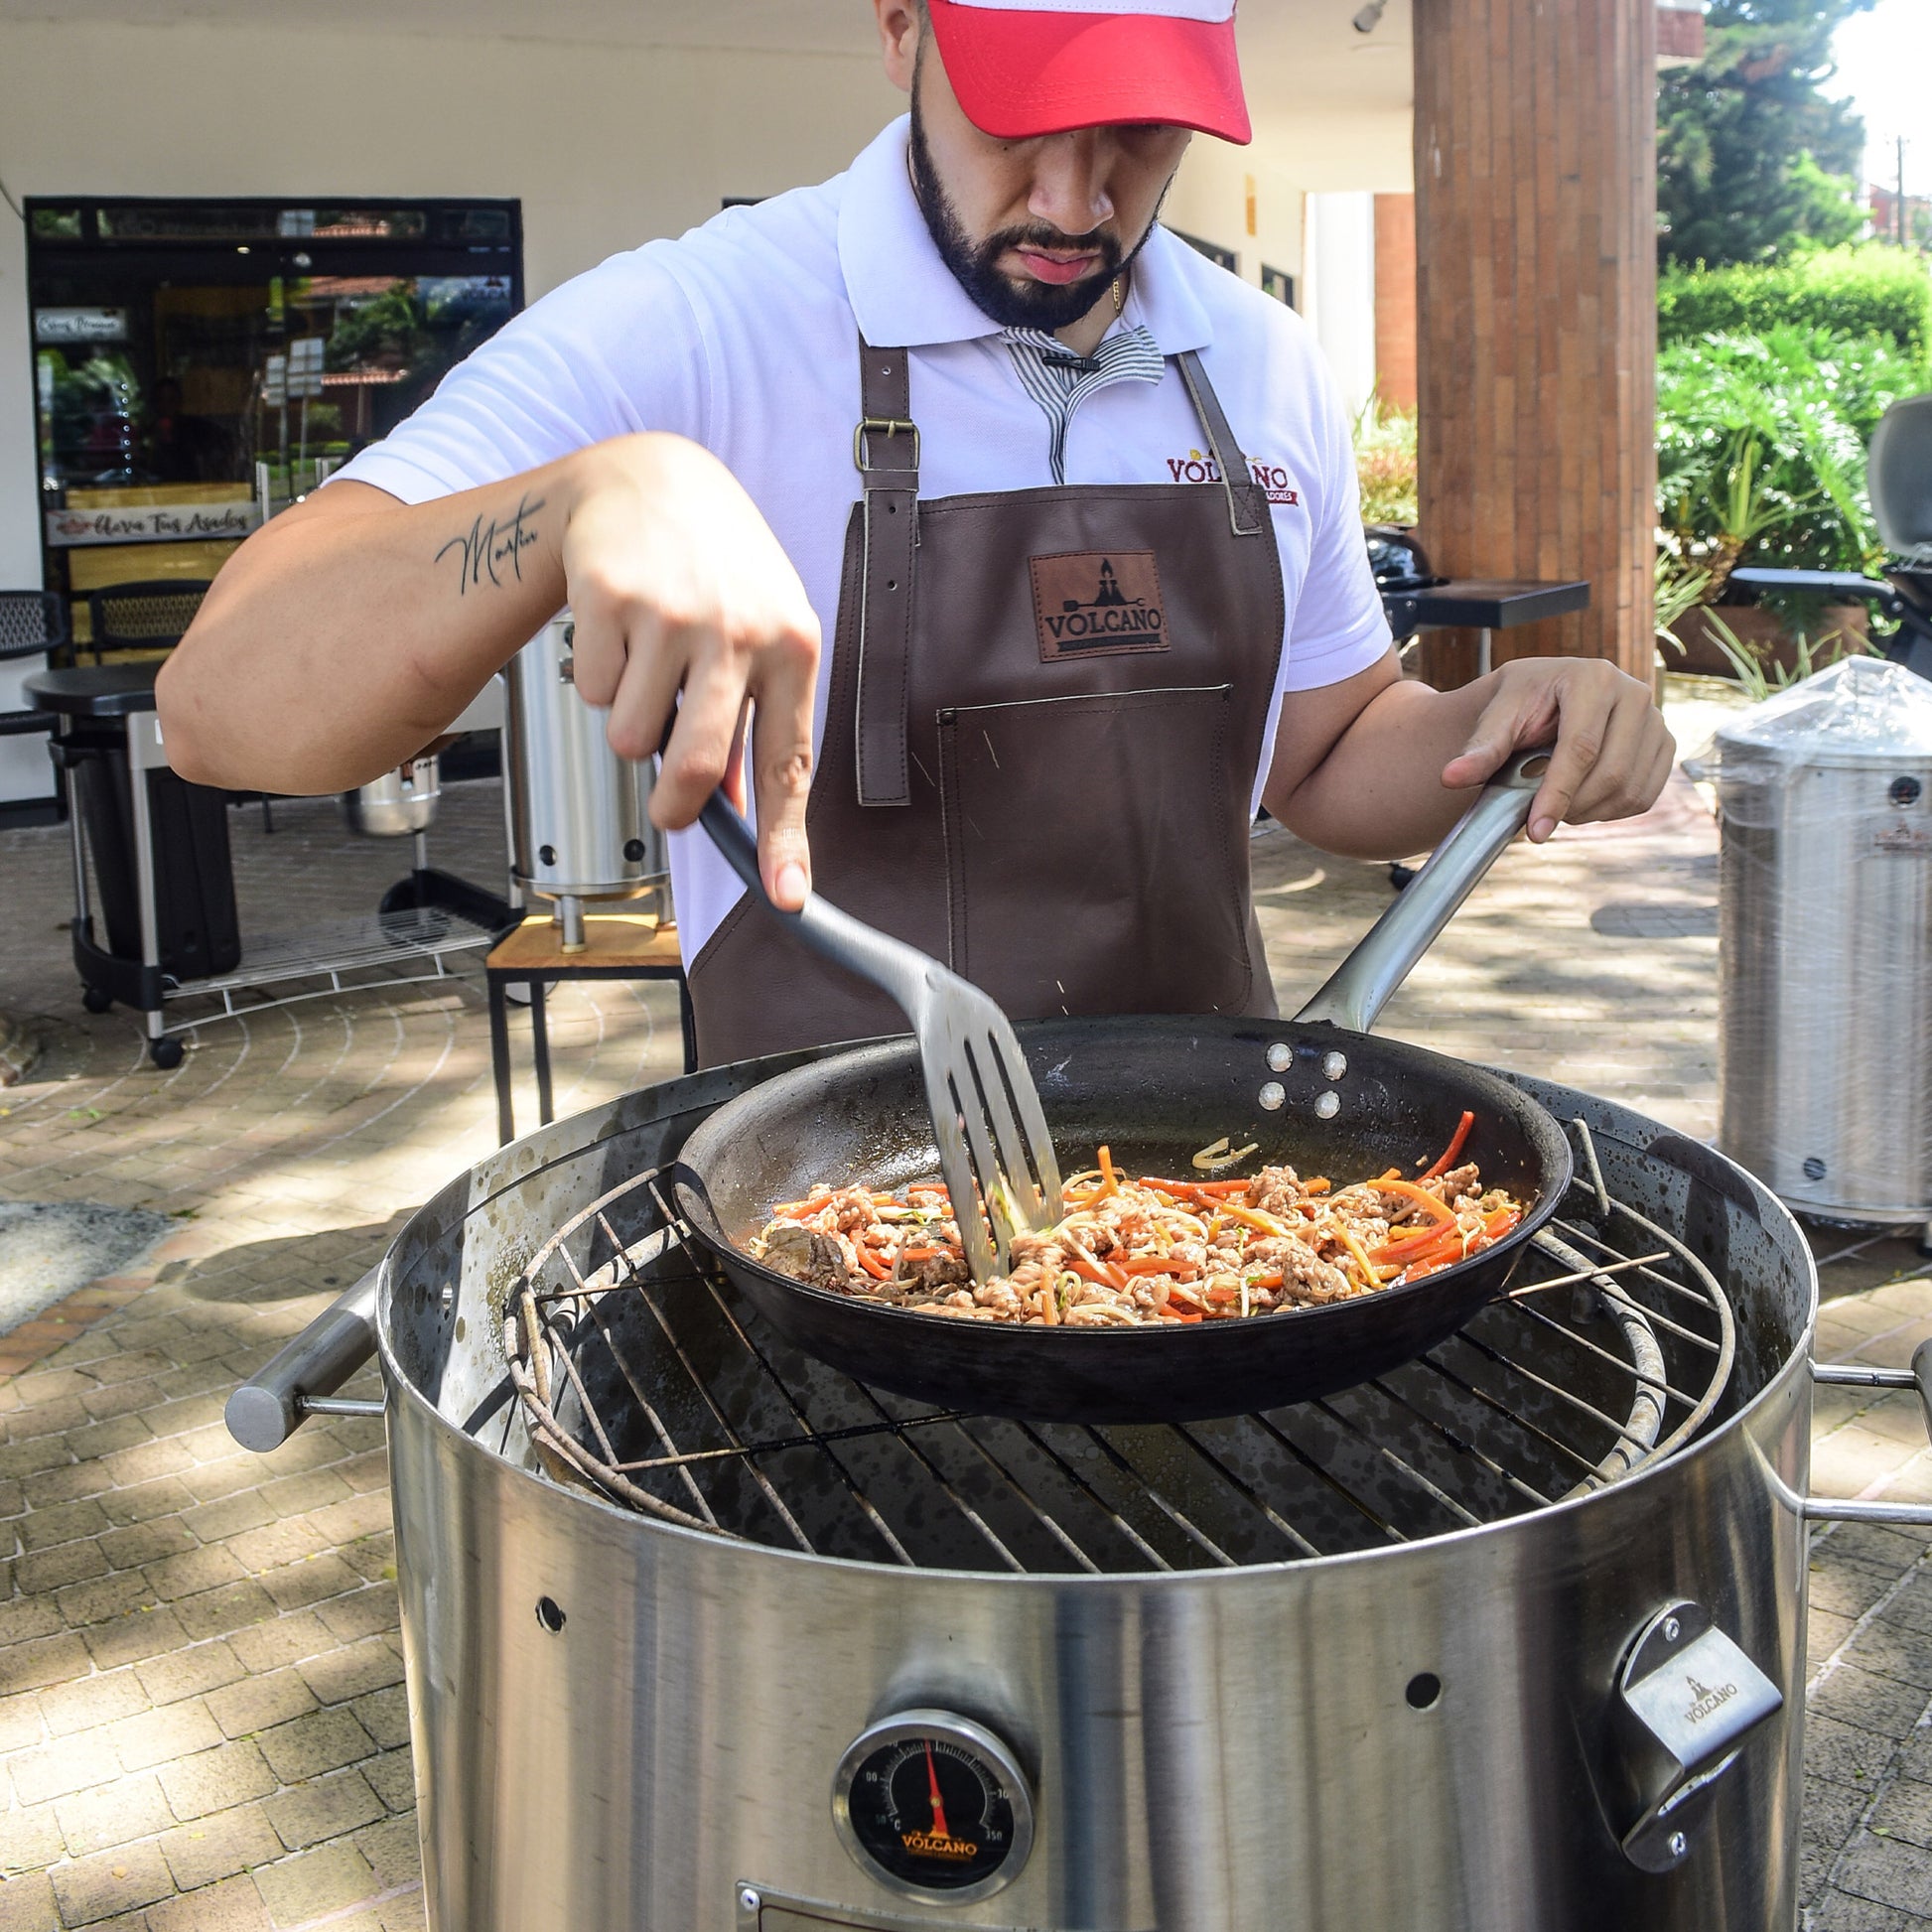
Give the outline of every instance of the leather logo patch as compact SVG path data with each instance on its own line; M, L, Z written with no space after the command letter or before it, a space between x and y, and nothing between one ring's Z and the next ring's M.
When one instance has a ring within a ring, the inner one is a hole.
M1155 556L1152 551L1114 551L1036 556L1030 561L1040 655L1045 662L1095 655L1169 650L1171 646Z

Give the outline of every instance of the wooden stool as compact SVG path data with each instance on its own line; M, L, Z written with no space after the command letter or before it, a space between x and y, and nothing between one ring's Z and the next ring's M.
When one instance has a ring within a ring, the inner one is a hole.
M534 1053L541 1122L548 1125L554 1117L545 1008L545 987L564 980L674 980L678 990L685 1072L696 1071L695 1030L675 924L636 914L600 914L585 918L585 947L577 952L564 952L561 928L547 915L532 915L507 932L487 955L485 967L500 1144L509 1144L514 1134L505 987L515 982L529 986Z

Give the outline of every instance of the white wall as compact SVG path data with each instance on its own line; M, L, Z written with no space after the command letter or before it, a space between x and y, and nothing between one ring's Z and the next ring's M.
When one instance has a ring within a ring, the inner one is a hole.
M1332 369L1351 415L1358 415L1376 388L1374 196L1365 192L1310 194L1307 204L1307 294L1303 305Z

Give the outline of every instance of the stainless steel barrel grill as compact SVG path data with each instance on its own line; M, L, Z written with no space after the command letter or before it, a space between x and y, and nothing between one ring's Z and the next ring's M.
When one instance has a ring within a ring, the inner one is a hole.
M237 1427L259 1445L283 1435L375 1345L382 1354L430 1921L443 1932L563 1924L698 1932L962 1927L1100 1932L1347 1924L1379 1928L1793 1927L1807 1517L1929 1514L1805 1497L1816 1275L1796 1225L1764 1188L1705 1147L1586 1093L1520 1081L1570 1126L1579 1178L1509 1296L1425 1359L1330 1399L1212 1423L1095 1429L981 1420L865 1389L790 1350L681 1235L664 1180L687 1134L721 1102L788 1061L693 1075L553 1127L470 1171L412 1220L379 1270L236 1399ZM1027 1029L1043 1055L1095 1040L1104 1021Z

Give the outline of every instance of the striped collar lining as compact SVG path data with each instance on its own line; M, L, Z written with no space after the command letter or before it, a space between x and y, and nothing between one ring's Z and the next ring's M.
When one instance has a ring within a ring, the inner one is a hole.
M1045 415L1049 428L1051 474L1055 484L1065 483L1065 446L1072 418L1087 397L1114 381L1129 380L1157 383L1164 377L1165 357L1150 329L1139 325L1118 328L1104 339L1090 357L1081 357L1051 334L1034 329L1008 329L1003 332L1020 382Z

